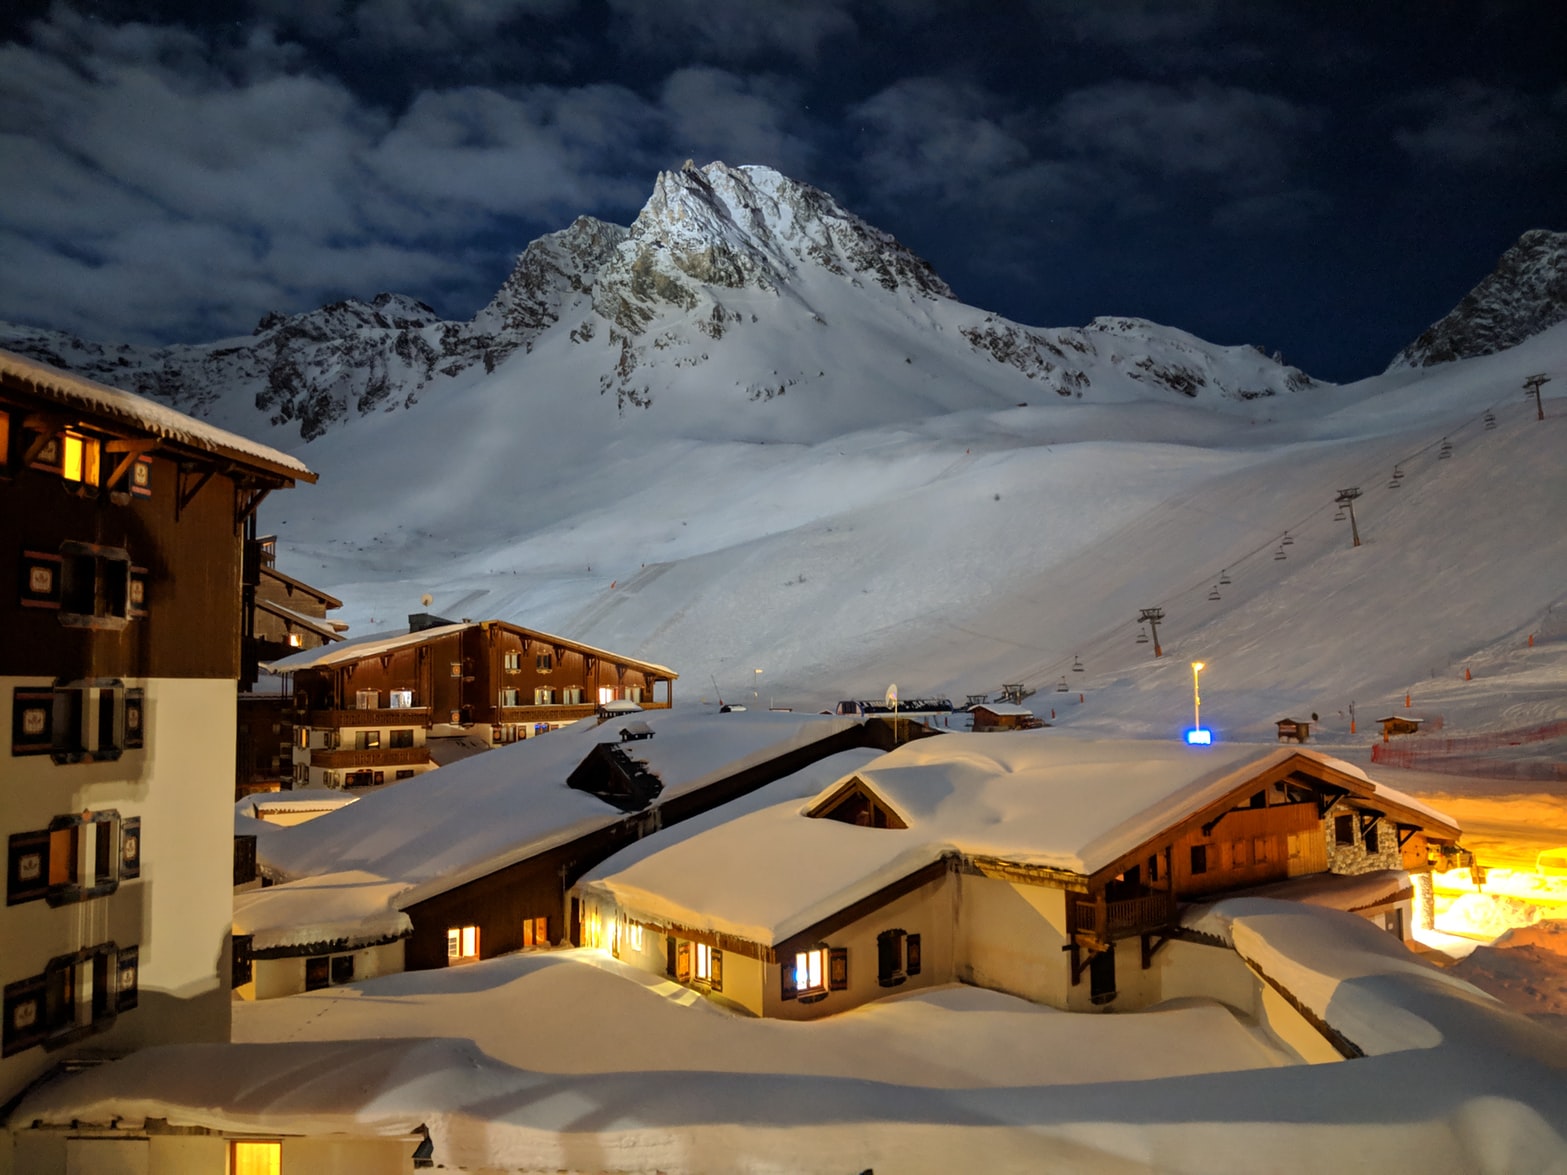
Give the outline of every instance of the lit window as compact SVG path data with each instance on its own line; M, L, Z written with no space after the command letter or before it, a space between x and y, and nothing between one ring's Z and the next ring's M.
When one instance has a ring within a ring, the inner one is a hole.
M68 431L64 434L62 476L68 480L96 487L99 481L100 441Z
M232 1143L232 1161L231 1168L233 1175L281 1175L281 1141L241 1141L237 1140Z
M803 995L825 990L825 962L826 952L823 948L809 951L796 953L794 968L795 989L797 993Z
M553 654L545 653L536 654L535 663L536 670L541 671L550 671L553 667Z
M390 708L397 709L414 708L413 690L403 689L395 689L390 691Z
M508 687L500 690L499 703L502 707L514 707L520 704L519 699L519 689Z
M523 920L523 944L524 948L541 947L548 947L550 943L547 917L543 916Z
M520 671L521 655L519 651L508 651L503 653L503 667L505 671Z
M616 690L612 687L600 687L597 692L598 694L598 704L602 705L616 700Z
M363 750L378 749L381 744L381 735L379 730L359 731L357 741L357 749Z
M712 950L707 944L697 943L695 947L695 978L706 981L711 979L712 969Z
M535 689L535 694L534 705L550 705L555 704L556 696L556 692L553 688L545 687L540 687Z
M448 929L448 959L449 963L476 958L478 954L479 931L475 925Z
M640 952L643 948L643 928L641 924L633 922L629 924L627 939L631 951Z
M299 633L291 632L288 635L287 642L290 647L297 648L302 647L302 638Z

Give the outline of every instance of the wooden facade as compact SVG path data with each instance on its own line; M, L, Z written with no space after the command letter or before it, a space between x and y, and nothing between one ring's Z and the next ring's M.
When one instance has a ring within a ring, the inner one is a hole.
M0 352L0 551L10 570L0 578L0 820L6 863L6 903L0 910L0 984L4 990L0 1102L80 1046L107 1056L155 1042L228 1039L229 1009L211 982L227 967L232 831L228 777L235 755L235 696L241 661L243 539L267 493L315 476L294 460L126 393Z

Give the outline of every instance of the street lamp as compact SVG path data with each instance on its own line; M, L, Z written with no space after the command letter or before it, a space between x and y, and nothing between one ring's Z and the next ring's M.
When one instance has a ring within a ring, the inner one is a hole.
M1196 661L1191 662L1193 674L1194 728L1186 734L1186 741L1191 745L1210 745L1212 740L1212 732L1201 727L1200 716L1200 701L1199 678L1200 672L1206 667L1204 662Z
M760 667L753 670L753 693L754 699L759 705L759 678L763 671Z

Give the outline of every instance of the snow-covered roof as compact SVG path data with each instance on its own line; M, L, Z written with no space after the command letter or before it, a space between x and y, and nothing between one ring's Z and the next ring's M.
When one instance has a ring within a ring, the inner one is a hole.
M343 871L237 894L234 900L233 933L253 936L253 951L341 942L356 945L398 938L412 932L409 917L390 903L406 887L360 871Z
M1201 748L1136 740L1084 740L1052 736L1005 738L955 733L904 745L828 787L807 805L781 803L685 840L659 842L634 857L619 853L586 876L583 889L610 894L624 907L654 919L735 935L770 947L952 852L1089 875L1257 776L1297 755L1322 763L1449 827L1452 820L1398 792L1373 784L1358 767L1319 753L1241 743ZM847 778L857 778L892 807L908 826L903 829L870 828L803 816L839 791Z
M342 642L331 647L302 651L266 664L268 671L280 674L305 669L344 664L477 627L494 625L527 635L530 639L556 644L607 660L634 666L658 675L677 678L678 674L670 668L585 644L581 642L498 620L468 621L432 627L416 631L402 630L391 634L371 635Z
M249 816L262 812L296 812L333 810L355 802L361 797L338 789L324 788L296 788L291 790L250 794L235 803L236 813Z
M619 742L615 727L585 720L558 731L480 754L366 795L352 805L267 837L257 848L264 867L273 875L297 879L351 868L400 884L400 908L624 819L624 813L592 795L566 787L565 780L599 742ZM657 737L625 746L632 758L645 762L664 784L654 806L858 725L854 718L763 712L719 714L694 710L656 710L644 715Z
M135 393L117 389L5 351L0 351L0 377L18 382L46 399L113 420L119 424L195 449L202 450L292 478L314 483L318 476L299 460L275 449L206 423Z
M1015 703L995 702L977 703L972 709L977 710L983 709L998 716L1033 716L1033 711L1026 707Z

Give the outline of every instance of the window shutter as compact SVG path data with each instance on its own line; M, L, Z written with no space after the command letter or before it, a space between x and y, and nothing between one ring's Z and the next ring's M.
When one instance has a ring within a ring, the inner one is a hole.
M677 952L676 939L671 936L666 936L666 974L672 978L676 973L677 961Z
M680 942L677 947L676 978L678 982L689 982L691 977L691 944L684 942Z
M830 948L828 954L828 990L833 991L847 990L849 985L848 976L848 947Z
M908 976L918 975L921 971L921 936L917 934L909 934L906 939L906 962L905 969Z
M791 954L779 956L780 982L780 998L785 1001L797 999L796 979L796 966L795 957Z
M49 859L50 833L46 830L13 834L9 836L6 903L10 905L46 897L49 891L50 877Z
M139 947L132 946L118 951L116 967L116 1011L121 1012L136 1008L138 1003Z
M711 971L710 984L713 991L722 991L723 985L723 956L722 951L715 949L711 952L710 967Z
M53 727L55 703L53 689L18 689L13 692L12 755L48 753L54 748Z

